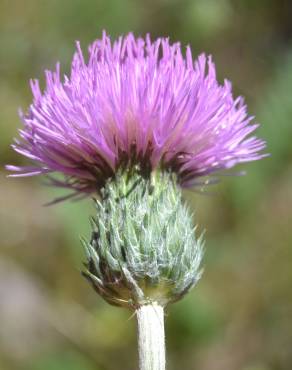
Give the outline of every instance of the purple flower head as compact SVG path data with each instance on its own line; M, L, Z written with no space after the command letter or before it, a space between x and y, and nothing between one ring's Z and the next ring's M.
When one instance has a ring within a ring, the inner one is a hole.
M29 158L35 165L28 167L6 166L10 170L18 172L14 176L27 176L59 172L65 175L63 180L51 179L55 185L71 188L78 193L90 193L100 189L108 178L114 175L121 163L137 163L152 170L158 167L176 172L180 184L184 187L193 186L199 177L233 167L237 163L260 159L264 155L260 153L265 146L265 142L250 135L259 125L250 123L254 117L248 116L242 97L233 99L230 82L226 80L222 86L216 80L215 67L210 56L201 55L194 62L189 46L184 57L179 42L171 45L167 39L161 39L151 42L150 37L136 39L131 33L112 42L105 32L101 40L96 40L89 48L89 59L85 60L79 45L73 59L70 76L61 77L59 63L55 72L46 71L46 89L41 91L37 80L30 81L34 100L27 113L21 115L24 128L20 130L20 138L13 147L17 152Z

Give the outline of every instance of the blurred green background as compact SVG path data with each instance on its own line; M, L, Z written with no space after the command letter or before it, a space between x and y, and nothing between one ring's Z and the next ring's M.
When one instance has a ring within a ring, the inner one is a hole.
M187 298L168 309L166 319L168 369L233 370L292 370L292 151L292 1L270 0L64 0L0 0L0 160L2 165L7 163L20 164L28 163L8 147L21 124L16 113L19 106L26 108L32 99L27 81L33 76L43 80L43 69L53 68L57 59L61 62L64 72L68 71L76 38L84 47L100 35L104 27L113 37L133 30L137 36L150 32L153 38L162 35L191 45L194 55L204 51L213 55L221 82L226 77L233 82L235 94L245 96L250 111L262 125L257 134L266 139L271 157L259 162L236 168L249 171L246 177L225 177L220 184L209 188L202 194L198 191L188 191L185 195L196 211L196 220L206 232L207 246L204 262L205 271L202 280ZM98 297L80 275L82 252L79 237L89 235L89 217L94 211L90 201L69 202L46 208L41 206L61 192L41 186L40 178L8 179L1 165L0 199L0 370L96 370L137 369L135 319L130 312L109 306Z

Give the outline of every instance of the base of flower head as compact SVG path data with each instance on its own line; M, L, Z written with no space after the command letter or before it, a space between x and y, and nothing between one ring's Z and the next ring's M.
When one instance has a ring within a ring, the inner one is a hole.
M192 216L186 206L182 201L181 191L174 174L162 171L155 171L147 175L139 170L138 165L121 169L114 178L108 180L101 192L101 200L96 200L96 209L97 213L92 223L93 229L90 241L84 243L87 258L86 269L83 274L91 283L95 289L105 300L114 305L135 308L144 304L155 302L163 306L180 299L193 287L200 277L200 266L203 244L202 237L196 238L195 229L192 224Z

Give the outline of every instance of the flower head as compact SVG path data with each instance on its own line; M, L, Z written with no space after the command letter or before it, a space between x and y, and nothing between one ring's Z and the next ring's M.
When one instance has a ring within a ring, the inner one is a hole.
M258 125L250 123L253 118L248 115L242 97L233 99L230 82L226 80L222 86L216 80L215 67L211 58L201 54L195 62L188 46L184 57L179 42L171 45L167 39L161 39L151 42L150 37L136 39L131 33L112 42L104 32L102 40L96 40L89 48L89 59L85 61L79 43L73 59L70 76L61 77L59 63L54 72L46 71L46 89L41 91L37 80L30 81L34 99L27 113L21 115L24 128L20 130L21 139L16 141L14 149L34 162L34 166L26 167L7 166L10 170L18 172L15 176L26 176L59 172L65 175L64 180L51 179L55 185L71 188L78 192L90 193L102 189L106 180L115 174L121 164L138 163L141 167L151 171L158 167L175 172L181 187L194 186L198 177L208 175L233 166L238 163L259 159L264 155L259 152L265 147L264 141L250 135Z

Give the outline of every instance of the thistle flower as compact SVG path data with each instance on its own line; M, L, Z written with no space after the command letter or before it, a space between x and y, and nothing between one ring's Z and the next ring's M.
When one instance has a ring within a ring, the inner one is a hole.
M150 37L136 39L131 34L112 43L104 32L102 39L94 42L89 48L89 60L85 61L79 43L72 62L71 75L61 78L59 63L55 72L46 71L46 89L41 93L38 80L30 81L34 100L27 113L21 115L24 127L20 132L21 139L16 141L14 149L34 162L31 167L7 166L11 171L19 172L13 176L27 176L46 174L54 185L73 189L73 196L96 193L100 196L96 202L96 215L92 220L92 235L89 241L84 240L86 259L84 275L100 295L111 304L127 307L137 311L140 370L164 370L165 362L163 320L163 307L182 298L195 284L201 276L200 264L203 252L203 241L192 225L192 214L182 200L182 188L194 186L200 182L199 178L232 167L238 163L261 159L265 143L251 134L257 127L248 114L242 98L233 99L230 82L226 81L221 86L216 79L215 68L211 58L201 54L195 62L188 46L184 57L179 43L170 45L168 39L161 39L151 42ZM64 179L51 177L54 172L63 173Z
M75 194L99 192L109 178L113 177L122 163L137 163L144 169L151 172L159 168L174 172L181 187L195 186L199 177L212 174L232 167L237 163L255 160L264 156L260 152L265 146L264 141L249 136L256 128L258 124L251 124L252 117L248 116L242 97L233 99L230 82L226 80L222 86L216 80L215 67L210 56L200 55L194 63L189 46L184 57L179 43L170 45L168 39L161 39L151 42L150 37L136 39L130 34L112 43L104 32L102 39L94 42L89 48L89 60L85 61L79 43L73 59L70 76L61 77L59 63L55 72L46 71L46 89L41 93L38 80L31 80L31 87L34 100L26 114L20 114L24 127L20 132L21 141L17 139L13 149L33 161L34 165L28 167L6 166L10 170L18 172L15 176L28 176L58 172L65 176L64 180L49 178L54 185L73 189Z

